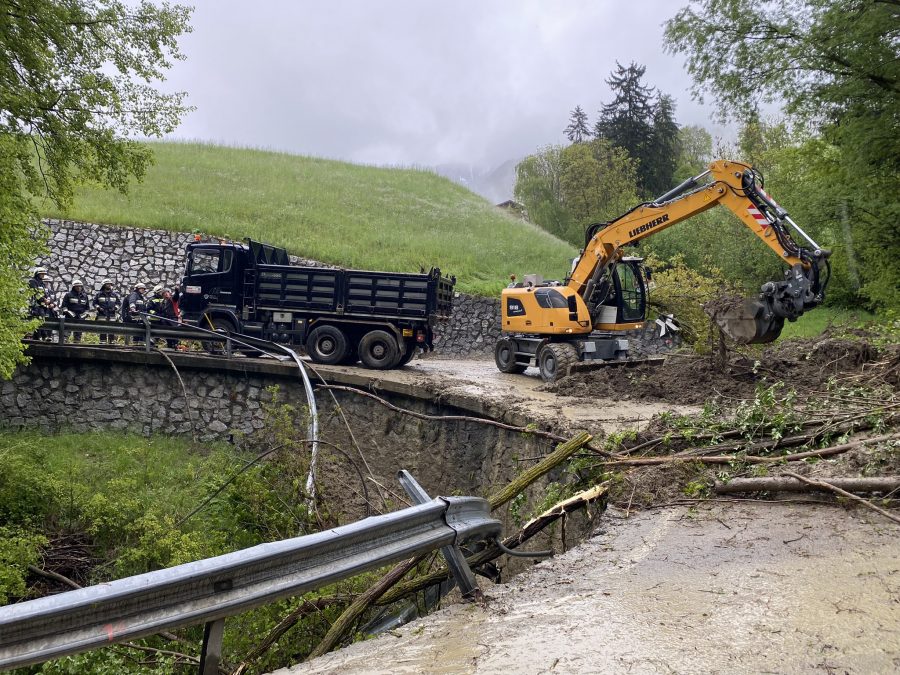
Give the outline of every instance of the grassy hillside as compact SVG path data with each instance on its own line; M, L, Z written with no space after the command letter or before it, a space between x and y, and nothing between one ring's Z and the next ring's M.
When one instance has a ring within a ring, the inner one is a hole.
M142 184L135 184L127 197L111 191L83 189L70 212L60 213L48 209L44 215L94 222L191 232L195 230L236 239L249 237L285 247L294 254L346 267L402 271L439 266L444 273L458 276L458 290L492 296L508 283L509 274L539 273L550 279L563 277L576 250L542 230L511 217L469 190L435 174L418 170L377 168L258 150L229 148L204 144L153 143L156 161Z

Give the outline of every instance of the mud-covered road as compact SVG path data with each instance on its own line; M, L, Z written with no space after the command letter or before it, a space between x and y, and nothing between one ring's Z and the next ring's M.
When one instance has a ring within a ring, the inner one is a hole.
M598 533L582 545L541 564L507 584L487 588L485 605L454 605L374 640L363 642L278 674L297 673L762 673L900 673L900 539L897 526L875 515L831 505L746 502L649 510L626 519L610 511L602 517Z
M416 359L402 369L378 371L378 381L410 385L430 391L438 398L449 401L467 399L480 401L486 407L516 413L531 421L547 421L556 426L561 424L594 432L600 429L608 433L627 427L639 430L655 415L666 410L684 414L698 411L700 407L662 401L636 401L626 388L615 396L592 399L583 397L567 396L558 392L543 391L545 386L536 368L530 368L522 375L512 375L499 372L492 360ZM334 366L326 370L361 374L371 378L373 371L356 367Z

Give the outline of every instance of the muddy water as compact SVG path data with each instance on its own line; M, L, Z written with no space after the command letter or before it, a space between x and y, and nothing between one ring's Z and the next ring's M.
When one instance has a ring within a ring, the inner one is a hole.
M488 588L485 606L455 605L380 638L350 647L294 669L277 671L285 673L762 673L877 673L900 672L900 539L896 526L871 515L834 506L745 503L708 505L692 510L682 506L650 511L626 519L607 514L597 536L565 554L542 563L503 586Z

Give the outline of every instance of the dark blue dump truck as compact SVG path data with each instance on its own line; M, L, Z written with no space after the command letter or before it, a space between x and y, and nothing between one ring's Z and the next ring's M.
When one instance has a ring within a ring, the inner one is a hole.
M302 346L314 362L325 364L351 364L361 361L370 368L389 369L405 365L419 350L432 350L434 324L448 319L451 312L455 277L442 277L438 268L419 274L353 270L291 265L286 250L246 239L246 243L200 242L188 244L185 274L182 280L180 307L185 320L203 327L245 334L285 344Z

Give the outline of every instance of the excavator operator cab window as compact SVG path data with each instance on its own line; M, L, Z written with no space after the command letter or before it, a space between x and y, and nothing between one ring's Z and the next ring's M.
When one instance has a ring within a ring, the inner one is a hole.
M622 262L616 266L615 282L616 294L619 299L619 315L616 321L623 323L644 321L645 315L645 288L639 262Z
M551 288L539 288L534 293L535 298L539 306L543 308L555 308L568 309L568 300L558 291Z

